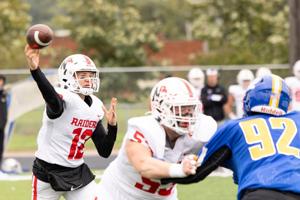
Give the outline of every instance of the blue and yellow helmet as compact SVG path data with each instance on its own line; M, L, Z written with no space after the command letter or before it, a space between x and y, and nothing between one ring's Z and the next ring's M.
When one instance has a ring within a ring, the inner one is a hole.
M250 86L244 97L243 103L244 115L246 116L250 115L254 113L264 113L278 116L283 115L287 113L289 104L291 99L289 93L289 89L287 85L284 80L280 77L276 75L268 75L258 79L254 80Z

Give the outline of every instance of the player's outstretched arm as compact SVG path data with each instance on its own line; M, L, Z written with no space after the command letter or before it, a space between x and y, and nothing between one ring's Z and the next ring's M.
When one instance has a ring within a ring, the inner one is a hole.
M171 183L171 182L175 183L184 184L189 184L198 182L204 179L213 171L219 166L231 157L231 151L228 147L224 146L223 146L211 155L202 165L197 168L196 173L195 175L191 175L187 177L183 178L171 178L161 179L161 183L164 184Z
M50 119L54 119L59 117L62 114L63 110L63 101L56 92L52 85L51 84L47 79L40 69L39 66L39 50L30 48L27 44L24 51L29 68L33 78L36 82L40 91L41 91L43 97L47 105L47 114Z
M152 153L149 147L137 142L128 140L126 144L126 151L129 161L142 177L153 179L152 178L158 179L168 177L185 177L191 174L195 174L196 166L196 161L191 159L184 159L181 164L171 163L161 160L152 157Z

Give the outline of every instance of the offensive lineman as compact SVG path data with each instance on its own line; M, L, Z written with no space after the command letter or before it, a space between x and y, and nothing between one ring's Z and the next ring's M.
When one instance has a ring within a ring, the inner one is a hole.
M230 119L234 119L241 118L243 115L243 99L249 85L254 78L253 72L247 69L243 69L241 70L240 70L237 76L237 85L231 85L228 90L229 92L227 104L226 103L225 109L227 114ZM235 107L236 112L233 111L233 107Z
M108 157L112 150L116 137L117 129L117 125L115 109L117 103L115 98L112 98L110 110L106 110L101 100L92 94L98 91L100 82L99 77L99 73L93 61L87 56L80 54L76 54L66 57L58 69L59 82L60 87L55 88L51 85L42 72L39 67L39 49L32 49L27 45L25 48L25 54L32 76L36 82L43 97L46 103L46 108L43 117L43 123L38 136L38 149L35 154L36 158L33 165L32 200L59 200L62 195L68 200L79 200L77 199L91 200L95 198L94 189L95 184L94 176L87 165L84 162L83 158L85 142L91 137L99 154L104 157ZM101 122L105 113L108 124L108 131L106 131Z
M299 60L294 64L293 68L293 72L294 76L289 77L285 78L286 83L288 86L290 90L291 94L291 103L289 109L290 110L295 110L300 111L300 60Z
M170 77L162 80L155 85L150 95L151 101L151 115L138 117L129 119L127 132L124 138L122 146L117 157L104 172L98 190L98 199L121 200L133 200L140 199L147 200L154 199L177 200L177 192L175 184L172 183L164 185L160 185L160 179L164 177L184 177L195 173L196 163L194 159L190 154L195 154L204 143L207 142L217 129L217 125L213 118L205 115L199 112L200 107L200 103L190 83L183 79L175 77Z

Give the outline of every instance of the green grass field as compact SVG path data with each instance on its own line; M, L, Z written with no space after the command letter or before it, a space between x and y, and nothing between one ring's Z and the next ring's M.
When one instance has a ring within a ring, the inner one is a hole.
M179 185L178 190L178 195L180 200L232 200L236 199L237 188L232 182L232 178L209 177L202 182L196 184L188 185ZM30 199L31 195L31 181L0 181L0 185L1 191L0 200L26 200Z

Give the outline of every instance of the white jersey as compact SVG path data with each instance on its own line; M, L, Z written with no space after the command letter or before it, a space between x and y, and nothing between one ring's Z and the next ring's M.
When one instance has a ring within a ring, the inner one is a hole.
M232 95L235 101L235 106L236 110L235 115L236 113L237 118L241 118L242 117L244 112L243 111L243 99L246 93L247 89L243 89L240 85L231 85L228 90L230 95Z
M78 94L60 88L56 88L57 93L60 95L64 102L64 110L61 116L55 119L49 119L46 113L44 111L42 126L39 132L37 141L38 145L38 149L35 154L37 158L41 159L49 163L56 164L67 167L76 167L80 165L84 162L83 158L84 144L92 135L98 122L103 118L104 113L102 109L103 104L100 99L93 95L90 95L92 99L92 105L90 106L83 101Z
M295 77L288 77L284 79L286 83L290 89L292 101L291 99L291 110L296 110L300 111L300 80Z
M154 179L149 179L141 176L129 162L125 149L125 143L129 140L140 143L148 147L151 151L154 158L174 163L177 163L181 161L185 155L192 153L197 154L200 149L203 145L213 135L217 128L217 124L211 117L201 114L201 119L197 124L197 132L191 136L185 135L178 138L173 149L166 147L166 134L163 128L151 115L133 118L128 121L128 129L121 148L117 157L109 166L104 173L101 180L98 192L98 196L103 199L118 200L135 200L139 199L148 200L158 199L171 200L177 200L177 191L174 183L163 185L160 184L160 180Z

